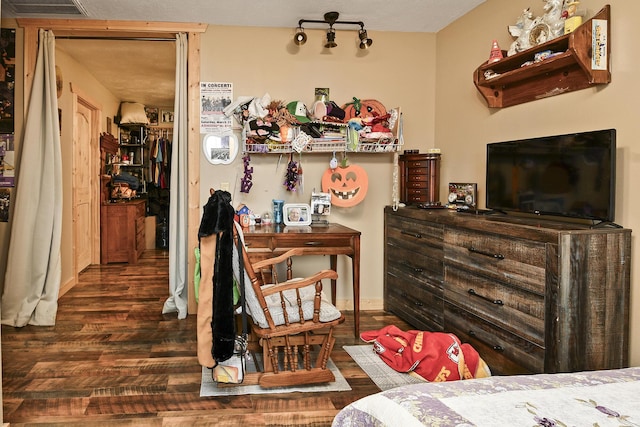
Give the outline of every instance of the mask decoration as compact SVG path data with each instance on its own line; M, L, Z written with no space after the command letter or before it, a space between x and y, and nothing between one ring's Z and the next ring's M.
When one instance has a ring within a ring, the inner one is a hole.
M346 207L352 207L362 202L366 195L368 188L368 176L365 170L359 165L352 164L340 166L334 169L328 168L323 175L321 181L323 192L331 193L331 202L333 206Z

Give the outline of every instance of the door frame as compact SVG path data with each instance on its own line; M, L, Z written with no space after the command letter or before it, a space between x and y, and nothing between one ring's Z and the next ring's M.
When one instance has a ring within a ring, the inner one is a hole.
M200 170L199 155L200 151L199 112L200 52L201 34L207 30L207 23L184 23L129 21L38 19L15 19L24 32L24 89L25 111L27 111L34 73L38 49L39 29L52 30L56 36L77 36L110 38L121 37L175 38L177 33L186 33L188 38L187 72L188 76L187 88L188 92L187 120L188 136L188 212L187 247L192 248L197 246L197 233L200 217ZM188 287L192 289L194 278L195 256L193 251L188 251ZM189 291L188 314L194 314L198 311L193 293Z

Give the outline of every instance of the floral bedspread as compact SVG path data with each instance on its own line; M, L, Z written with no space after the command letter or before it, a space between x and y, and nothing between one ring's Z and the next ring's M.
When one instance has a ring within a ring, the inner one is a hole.
M403 386L368 396L352 403L339 412L333 422L333 426L406 426L455 426L459 427L478 426L559 426L617 426L640 426L640 367L623 369L575 373L503 376L443 383L426 383Z

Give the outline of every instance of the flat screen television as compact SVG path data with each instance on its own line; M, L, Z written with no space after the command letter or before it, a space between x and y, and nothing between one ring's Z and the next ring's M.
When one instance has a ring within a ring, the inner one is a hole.
M492 143L487 144L486 195L486 207L491 210L563 217L610 222L614 222L616 155L616 129L594 131Z

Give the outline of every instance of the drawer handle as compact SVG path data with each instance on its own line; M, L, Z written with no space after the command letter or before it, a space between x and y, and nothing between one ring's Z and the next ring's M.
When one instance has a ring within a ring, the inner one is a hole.
M316 241L309 241L304 243L306 244L304 245L309 246L322 246L322 242Z
M414 301L413 304L419 307L423 307L425 305L422 302L418 301ZM401 295L402 298L409 298L409 295L406 294L406 292L402 292Z
M424 269L420 267L416 267L412 265L408 262L404 261L402 264L407 267L411 269L415 272L417 273L421 273L425 270Z
M505 258L504 255L497 253L492 253L480 250L472 246L468 248L468 251L471 252L490 257L500 260L502 260Z
M499 352L503 352L504 351L504 347L500 346L502 345L492 345L491 348L495 351ZM476 335L475 331L469 329L468 334L471 337L476 337Z
M408 235L417 238L422 238L422 235L418 233L409 232L404 230L402 230L401 233L402 234Z
M503 306L504 304L502 300L498 299L492 299L488 297L479 294L472 288L471 287L468 291L469 295L476 296L493 304Z

